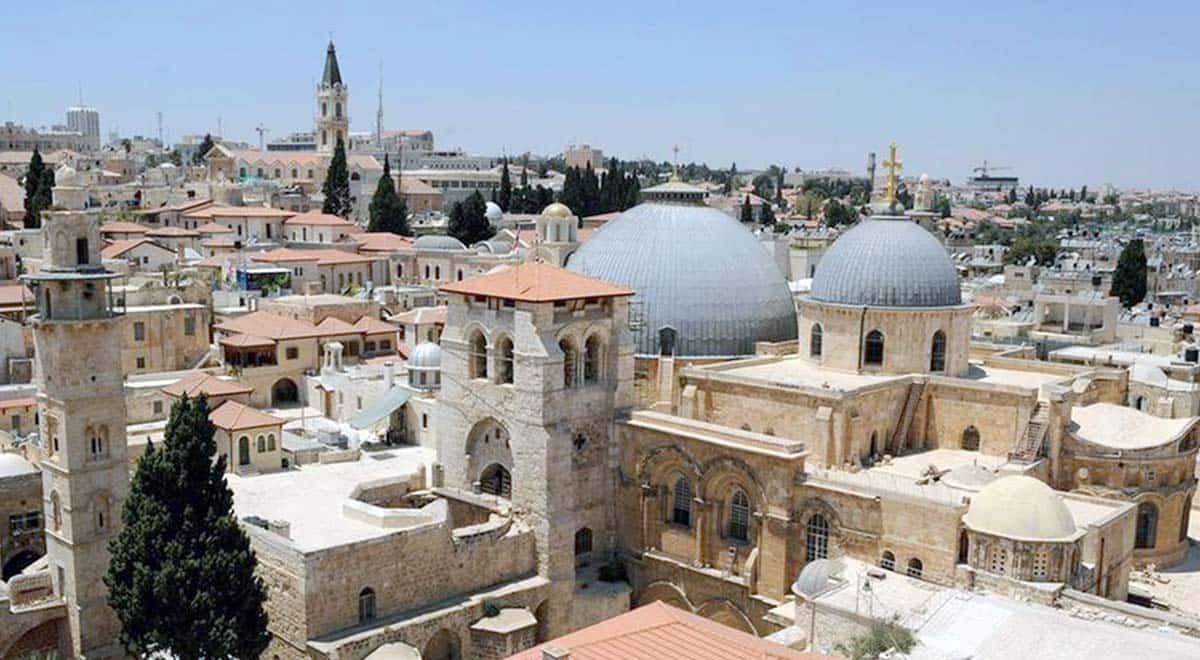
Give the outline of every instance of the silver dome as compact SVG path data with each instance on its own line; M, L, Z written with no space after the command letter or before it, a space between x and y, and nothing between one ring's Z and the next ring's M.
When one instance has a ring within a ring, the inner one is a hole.
M958 273L945 248L935 237L915 222L904 218L875 216L860 222L835 241L817 265L809 298L821 302L860 306L905 307L942 307L962 304Z
M407 365L410 370L427 370L440 369L441 354L442 352L440 346L435 343L426 341L419 344L414 348L407 361Z
M414 249L423 250L467 250L466 246L457 239L447 235L432 235L419 236L413 243Z
M752 233L724 212L706 206L647 202L633 207L601 227L569 258L567 269L634 289L630 316L640 321L634 332L637 354L656 355L660 353L660 330L670 326L677 334L674 354L684 356L736 356L753 354L755 341L783 341L797 338L797 323L794 304L784 276Z

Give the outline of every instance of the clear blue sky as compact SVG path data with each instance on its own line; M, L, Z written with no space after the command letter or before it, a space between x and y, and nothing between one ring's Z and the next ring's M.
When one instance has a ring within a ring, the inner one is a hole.
M272 129L271 137L311 127L313 82L319 77L328 33L333 32L344 77L351 88L352 131L374 127L379 61L384 63L386 126L433 129L439 145L483 153L558 152L570 141L589 142L619 156L669 159L672 143L683 144L681 159L740 166L863 167L865 153L897 140L907 171L961 180L980 159L1012 166L1025 181L1062 187L1087 183L1200 189L1193 162L1200 149L1200 84L1195 70L1200 59L1200 2L1084 2L804 3L793 1L659 4L614 2L348 2L301 0L282 2L53 2L8 2L0 36L0 118L38 125L59 122L82 82L85 101L101 111L102 130L154 135L156 111L162 111L168 139L186 132L214 131L220 115L227 137L256 141L252 128L260 122Z

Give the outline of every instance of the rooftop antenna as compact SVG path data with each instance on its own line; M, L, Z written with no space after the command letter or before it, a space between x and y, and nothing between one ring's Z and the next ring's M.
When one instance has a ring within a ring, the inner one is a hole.
M158 111L156 114L157 125L157 129L159 144L160 148L165 148L165 144L164 140L163 131L162 112Z
M679 144L675 144L672 146L673 158L673 171L671 179L677 181L680 179L679 175L678 160L678 156L680 149Z
M270 129L265 128L261 123L253 129L257 132L259 139L259 151L265 151L264 142L264 134L270 132Z
M383 62L381 58L379 65L379 77L378 104L376 126L376 144L379 149L383 149L382 137L384 112L383 107Z

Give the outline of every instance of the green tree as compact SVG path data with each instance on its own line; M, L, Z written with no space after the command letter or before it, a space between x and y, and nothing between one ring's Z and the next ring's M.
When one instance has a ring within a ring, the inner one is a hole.
M1147 290L1147 261L1143 241L1135 238L1125 245L1120 254L1113 278L1110 295L1120 298L1122 305L1128 308L1141 302L1145 298Z
M763 226L772 227L776 224L776 218L773 210L771 204L764 201L760 217L760 222Z
M887 622L879 622L873 625L869 631L861 635L852 638L844 644L839 644L837 648L853 660L875 660L890 650L895 649L903 654L909 653L916 644L916 639L912 632L894 621Z
M23 220L24 228L39 228L41 224L41 213L48 205L43 206L44 196L42 189L45 181L45 174L52 171L46 167L38 149L35 147L25 176L24 183L25 192L24 203L25 214Z
M407 236L411 234L407 219L407 211L406 204L402 196L397 193L390 171L390 161L385 154L384 170L369 206L369 218L368 231L375 232L390 232Z
M234 517L233 496L225 480L227 456L216 457L215 428L209 420L206 399L182 397L172 408L161 447L150 446L138 460L122 515L123 528L110 544L111 559L104 579L109 591L108 601L122 624L121 642L138 657L159 656L185 659L257 657L268 645L267 618L263 606L266 596L264 584L254 573L256 560L247 536Z
M215 145L213 140L211 134L205 134L204 138L193 156L193 164L199 165L204 163L204 157Z
M469 246L492 237L496 233L486 218L486 203L481 194L476 190L465 200L454 204L451 211L448 227L448 234Z
M513 190L509 170L509 163L506 156L502 161L502 169L497 202L503 211L509 211L511 204Z
M740 210L740 220L744 223L752 223L754 219L749 195L747 194L744 199L743 203Z
M322 190L324 196L323 213L335 215L348 218L352 210L347 162L344 143L340 137L336 144L334 154L330 162Z
M1005 255L1004 262L1011 264L1026 264L1032 256L1038 265L1047 266L1053 264L1058 252L1058 242L1052 239L1019 236L1011 240L1010 248ZM1002 239L994 242L1000 243Z

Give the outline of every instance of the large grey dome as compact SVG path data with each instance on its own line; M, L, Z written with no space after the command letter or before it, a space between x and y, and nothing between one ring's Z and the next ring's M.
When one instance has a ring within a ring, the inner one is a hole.
M418 237L413 243L413 248L421 250L467 250L466 246L456 238L446 235L431 234Z
M684 356L733 356L753 354L755 341L783 341L797 338L796 310L783 274L750 231L725 213L707 206L649 202L633 207L601 227L570 257L566 268L635 290L630 314L640 321L634 332L637 354L652 355L660 354L660 331L668 326L676 331L674 354Z
M809 297L815 301L860 306L915 307L941 307L961 304L961 291L956 269L946 250L935 237L915 222L902 218L872 217L862 221L838 238L824 255L816 269Z

